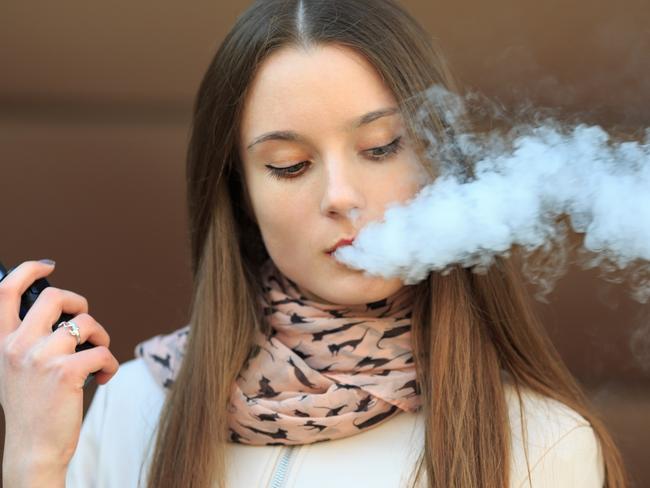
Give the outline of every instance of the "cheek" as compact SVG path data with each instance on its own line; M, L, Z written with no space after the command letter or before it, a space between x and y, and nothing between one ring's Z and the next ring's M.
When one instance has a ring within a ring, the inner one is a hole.
M404 154L404 170L403 182L404 194L407 195L412 196L423 187L431 182L432 176L419 159L417 155L410 147Z
M297 252L308 239L307 230L305 223L309 221L309 206L304 200L305 196L291 187L291 182L284 184L272 181L253 189L255 195L252 199L253 207L261 233L268 251L272 254L285 251Z
M421 188L427 183L430 178L413 153L412 157L406 156L390 168L388 172L375 179L372 187L372 201L380 204L383 210L388 205L394 203L403 203L414 197Z

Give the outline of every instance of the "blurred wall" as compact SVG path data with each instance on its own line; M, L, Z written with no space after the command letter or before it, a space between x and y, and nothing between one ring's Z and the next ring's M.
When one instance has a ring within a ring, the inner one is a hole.
M5 0L0 6L0 258L7 267L28 259L51 258L58 262L51 283L83 294L90 301L90 313L111 332L112 351L121 363L132 358L134 345L147 337L179 328L186 323L190 286L189 259L185 212L184 161L193 95L213 52L247 1L177 3L166 0L130 2L28 2ZM645 0L601 0L553 1L403 0L404 4L438 41L463 85L512 105L527 101L551 106L583 120L631 131L650 126L650 4ZM605 283L594 273L571 269L544 303L537 304L553 338L573 372L587 388L619 442L638 487L650 486L650 469L646 460L650 445L650 307L631 301L624 286ZM92 387L85 399L86 408L93 394Z

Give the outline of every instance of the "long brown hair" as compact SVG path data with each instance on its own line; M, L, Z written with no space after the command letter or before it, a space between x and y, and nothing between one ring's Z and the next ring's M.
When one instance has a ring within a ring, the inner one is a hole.
M230 387L247 358L254 329L264 327L254 305L258 287L259 266L268 257L247 201L238 151L238 138L243 100L260 64L275 50L288 46L336 44L355 49L374 66L402 108L409 133L424 155L428 149L415 127L418 95L434 84L457 90L447 67L426 31L406 12L392 0L263 0L255 2L239 18L220 46L205 75L195 101L192 132L187 161L187 187L193 278L191 331L181 369L162 410L148 480L148 488L226 486L227 405ZM504 487L509 483L510 433L501 370L509 373L517 389L525 387L568 405L590 422L602 447L607 487L626 487L625 473L618 450L534 314L522 279L513 260L498 259L484 275L457 266L448 274L434 273L417 285L412 324L413 347L425 421L425 441L415 475L427 474L428 487ZM434 109L423 119L418 112L418 122L437 134L447 129Z

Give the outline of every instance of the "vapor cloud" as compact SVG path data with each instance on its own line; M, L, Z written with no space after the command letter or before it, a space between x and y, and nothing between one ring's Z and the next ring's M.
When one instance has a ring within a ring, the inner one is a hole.
M554 119L537 117L534 122L513 124L509 130L469 131L463 121L468 119L468 106L477 104L477 99L462 98L434 86L426 94L422 115L433 107L449 128L440 135L423 125L421 129L431 148L429 163L436 165L439 176L407 203L388 207L382 221L370 223L360 231L353 245L339 248L333 256L348 266L386 277L400 277L408 284L418 283L432 271L444 271L457 264L481 273L492 264L496 256L508 256L514 246L521 246L526 256L545 251L549 259L544 267L528 266L525 270L544 296L567 265L568 237L571 231L584 235L578 254L578 264L585 268L599 267L605 276L613 277L618 270L626 270L634 299L644 303L650 298L650 130L635 141L617 141L601 127L578 124L569 126ZM499 110L481 100L483 115L499 117ZM469 176L460 161L474 169Z

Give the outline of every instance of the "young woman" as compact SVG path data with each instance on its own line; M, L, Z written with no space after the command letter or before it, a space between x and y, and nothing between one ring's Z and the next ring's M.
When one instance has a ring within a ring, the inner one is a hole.
M210 64L197 96L187 164L187 181L194 289L190 323L170 334L156 336L136 346L136 357L117 368L104 329L89 316L84 298L62 289L43 293L22 324L15 319L18 297L35 278L49 274L52 268L37 262L23 263L0 284L4 338L2 403L6 411L9 449L5 455L8 476L17 483L46 477L46 486L89 487L409 486L432 487L626 487L620 453L533 314L515 263L500 258L483 276L458 266L448 274L433 273L416 285L364 274L341 264L330 254L335 247L348 244L366 223L380 219L388 204L406 201L437 176L420 125L437 132L449 129L431 108L423 119L418 96L434 83L455 90L449 71L424 30L401 8L390 0L259 0L240 16ZM47 325L63 310L73 313L83 339L99 345L92 350L70 355L72 342L63 328L47 336ZM88 373L100 369L99 387L81 427L81 384ZM28 441L39 447L27 460L14 465L15 456L27 452Z

